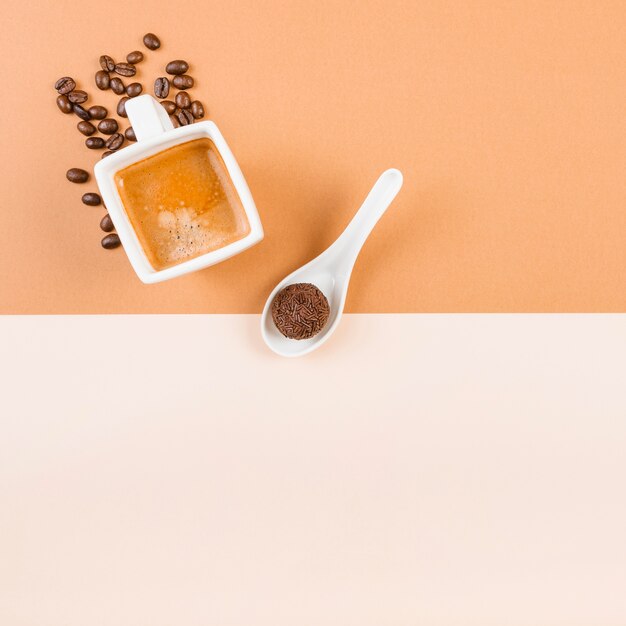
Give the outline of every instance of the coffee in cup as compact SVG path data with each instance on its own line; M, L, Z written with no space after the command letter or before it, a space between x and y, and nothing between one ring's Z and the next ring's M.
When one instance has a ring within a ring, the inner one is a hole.
M238 194L234 187L222 158L213 141L206 136L176 145L121 169L115 175L115 183L124 208L144 252L155 270L162 270L226 246L245 237L250 231L250 225Z

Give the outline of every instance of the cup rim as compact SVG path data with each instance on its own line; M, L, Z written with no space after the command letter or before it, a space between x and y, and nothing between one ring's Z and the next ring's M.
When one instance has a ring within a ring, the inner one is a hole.
M94 166L94 174L102 198L132 267L142 282L149 284L163 281L205 268L227 259L241 252L262 240L264 235L257 209L247 184L236 160L216 124L211 121L203 121L193 124L166 131L154 137L148 138L128 146L101 160ZM168 268L157 270L150 263L126 212L114 180L115 174L125 167L173 147L205 136L212 140L225 165L227 172L240 199L250 227L250 232L241 239Z

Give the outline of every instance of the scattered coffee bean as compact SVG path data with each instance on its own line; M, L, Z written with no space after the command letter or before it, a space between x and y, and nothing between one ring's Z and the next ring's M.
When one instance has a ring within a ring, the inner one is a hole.
M101 159L113 154L115 153L112 151L106 151L101 155Z
M117 132L118 128L118 123L115 119L111 118L107 118L99 122L98 126L98 130L102 133L107 135L111 135Z
M56 81L54 87L60 95L64 95L68 94L76 88L76 84L74 80L70 77L62 77Z
M107 140L105 145L109 151L116 151L121 147L124 142L124 136L120 133L115 133Z
M188 109L191 105L191 99L188 93L182 91L177 94L175 98L175 102L178 107L182 109Z
M118 95L122 95L125 91L125 86L122 80L118 77L114 77L110 79L110 86L113 92Z
M108 213L107 213L102 219L100 223L100 227L103 231L108 233L114 230L114 225Z
M90 149L100 149L104 148L105 144L105 140L101 137L88 137L85 141L86 147Z
M137 141L135 133L133 128L131 127L130 127L126 129L124 134L127 140L134 142Z
M201 102L197 100L191 103L191 112L195 120L196 119L200 119L204 117L205 113L203 105Z
M179 121L181 125L185 126L193 123L194 119L190 111L186 109L182 109L177 112L176 116Z
M115 65L115 72L120 75L126 77L133 77L136 73L136 69L134 65L126 63L119 63Z
M114 233L106 235L101 241L102 248L109 249L113 249L118 247L121 243L119 238L117 234Z
M170 85L169 79L166 77L160 77L155 80L154 86L154 92L157 97L158 98L162 99L167 97L169 93Z
M172 79L172 83L177 89L184 90L188 89L194 86L194 80L191 76L187 75L177 75Z
M109 73L103 70L98 70L95 75L95 83L99 90L105 90L109 89L110 85L110 77Z
M126 94L130 97L132 98L137 96L141 94L143 88L141 84L137 82L136 82L129 84L126 88Z
M155 34L151 33L147 33L143 38L143 42L146 47L151 50L156 50L160 47L161 43L159 38Z
M89 179L89 173L81 168L71 168L66 172L66 176L69 181L75 183L86 183Z
M84 204L91 206L96 206L100 205L102 201L100 195L96 193L90 192L83 195L81 199Z
M142 61L144 57L143 53L140 51L133 51L126 56L126 59L129 64L136 64Z
M127 118L128 117L125 110L125 104L129 99L128 97L124 97L122 98L121 98L117 106L117 114L121 117Z
M99 120L106 118L108 113L107 109L103 106L98 105L94 105L88 109L89 114L90 114L92 119Z
M79 104L74 104L72 105L74 113L82 120L88 121L92 118L91 117L90 113Z
M105 71L110 72L114 71L115 67L115 62L112 57L106 55L102 55L99 59L100 67Z
M81 104L85 102L88 98L88 94L84 91L80 90L74 90L67 95L68 99L74 104Z
M178 119L175 115L171 115L169 116L174 128L179 128L181 125Z
M160 103L165 109L168 114L168 115L172 115L176 110L176 105L173 101L169 100L164 100Z
M189 68L189 64L183 60L175 60L168 63L166 67L166 73L173 75L178 75L185 74Z
M61 112L65 114L70 114L73 110L72 104L66 95L58 95L56 101L57 105Z
M93 135L96 131L95 126L91 122L87 121L80 121L77 125L78 130L84 135L89 136Z

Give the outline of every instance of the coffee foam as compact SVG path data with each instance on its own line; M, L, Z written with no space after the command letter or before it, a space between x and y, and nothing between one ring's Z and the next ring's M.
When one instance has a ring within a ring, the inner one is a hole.
M175 209L159 209L157 220L161 231L159 235L160 243L159 255L164 262L174 263L200 254L211 247L222 244L225 237L220 235L211 229L207 219L197 213L193 208L183 206Z
M155 269L163 269L227 245L245 236L250 228L244 209L219 154L210 139L202 138L175 146L126 168L116 174L116 183L129 218L149 261Z

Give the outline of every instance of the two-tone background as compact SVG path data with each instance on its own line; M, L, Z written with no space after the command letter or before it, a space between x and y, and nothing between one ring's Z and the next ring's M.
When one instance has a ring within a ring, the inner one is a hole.
M112 1L94 4L46 1L2 7L0 47L4 78L0 108L0 623L10 625L243 624L622 624L626 620L625 461L626 375L626 6L620 1L262 1L150 3ZM148 90L169 59L185 58L197 83L192 92L220 127L246 176L267 233L262 244L216 267L151 287L138 281L122 250L101 250L98 224L104 211L79 202L96 184L72 185L64 178L68 167L91 168L99 155L85 149L74 118L57 111L53 83L71 74L96 102L113 110L117 97L97 90L92 80L102 53L121 59L135 48L147 53L137 78ZM328 246L341 232L380 173L390 166L403 171L406 185L367 243L355 267L342 328L319 352L300 360L282 360L265 349L258 331L258 315L275 282ZM160 51L145 51L140 38L150 30L162 37Z

